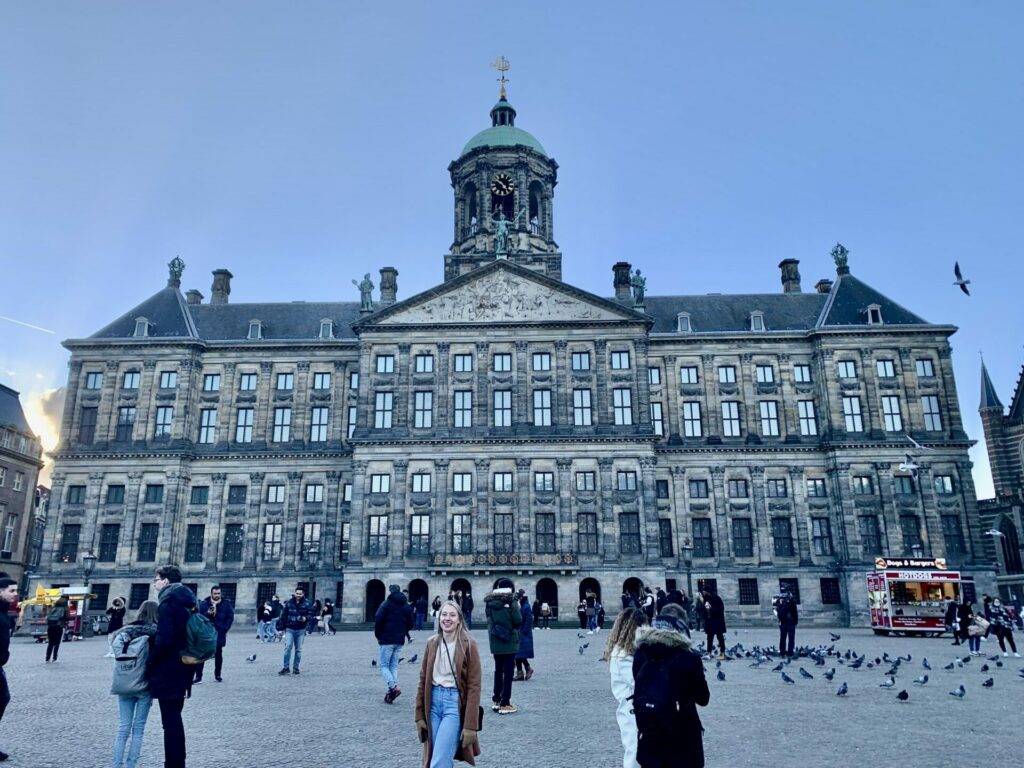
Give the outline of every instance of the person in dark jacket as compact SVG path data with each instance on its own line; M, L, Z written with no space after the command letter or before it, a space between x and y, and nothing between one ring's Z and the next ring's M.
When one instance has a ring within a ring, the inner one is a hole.
M182 662L181 655L186 645L186 627L190 616L197 608L195 595L181 583L182 573L176 565L166 565L158 568L153 583L158 595L157 630L149 656L147 668L150 695L159 701L162 722L165 757L165 768L186 768L186 743L182 714L187 689L191 684L193 669Z
M662 588L658 588L656 592L656 613L660 613L667 601L667 594Z
M462 609L466 627L467 630L472 630L472 614L474 607L474 602L470 591L466 590L462 596L461 609Z
M336 631L333 626L333 620L335 609L333 602L329 599L325 599L323 608L321 610L321 616L322 622L321 635L325 636L328 634L335 635Z
M520 590L518 597L522 620L520 630L519 647L515 655L515 661L516 673L513 681L525 681L531 679L533 675L533 669L528 660L534 657L534 643L533 639L534 615L525 592Z
M953 640L952 645L961 645L959 634L958 619L958 607L956 602L951 598L947 603L944 620L947 630L953 632Z
M414 612L414 629L418 631L422 629L425 622L428 609L428 604L426 596L422 595L415 601Z
M1021 657L1017 649L1013 635L1013 622L1007 609L1003 604L1000 597L996 596L991 602L989 609L989 617L1004 657L1008 656L1011 651L1016 659ZM1011 648L1009 652L1006 648L1007 642Z
M283 658L283 665L278 675L300 674L301 651L308 624L311 616L315 615L313 607L309 600L305 598L304 587L296 587L292 597L284 604L276 626L280 637L285 640L285 648ZM293 647L294 649L294 662L289 670Z
M794 653L796 627L798 623L798 610L796 602L792 594L785 590L775 599L775 611L780 633L779 650L781 655L792 657Z
M402 694L397 682L397 674L400 651L405 642L407 635L414 625L413 614L407 598L398 585L392 584L389 588L389 595L377 610L375 617L374 632L379 644L379 665L382 676L387 686L387 691L384 697L385 703L392 704L397 697Z
M635 682L634 695L634 708L644 698L646 681L654 674L668 675L668 690L672 691L677 710L667 714L672 724L659 728L646 728L641 716L637 716L638 734L636 759L641 768L704 768L702 725L695 706L706 706L709 702L710 694L703 670L703 665L685 634L682 622L674 616L659 614L651 627L641 626L636 629L632 671Z
M112 602L111 607L107 608L105 612L108 618L107 627L107 634L110 641L110 649L106 656L109 657L114 657L113 646L113 639L124 625L124 618L126 613L125 602L123 598L117 597Z
M58 660L59 648L65 632L68 620L68 602L67 597L61 596L47 614L47 645L45 663Z
M215 682L222 682L223 649L226 644L226 636L233 623L234 617L233 607L229 601L223 599L220 585L211 588L210 596L204 599L200 605L199 612L208 617L216 630L217 638L215 657ZM194 683L202 683L205 663L196 665Z
M10 605L18 601L17 581L8 577L0 578L0 722L3 717L11 698L4 668L10 657L9 649L11 635L14 628L9 615ZM8 755L0 750L0 761L8 760Z
M510 702L515 656L519 648L520 630L523 620L518 601L514 597L514 585L511 579L503 577L496 582L495 587L484 599L488 628L489 647L495 663L494 681L492 697L492 710L501 714L511 714L517 712L518 708Z
M724 637L726 630L723 601L718 595L706 589L703 593L704 601L704 607L706 612L705 631L707 638L707 653L712 656L714 637L719 640L719 652L718 659L725 660L725 644Z

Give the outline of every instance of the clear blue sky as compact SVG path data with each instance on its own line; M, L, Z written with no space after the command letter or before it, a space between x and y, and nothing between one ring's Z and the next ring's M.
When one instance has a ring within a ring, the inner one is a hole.
M485 126L498 90L489 63L500 53L511 60L509 95L521 126L535 134L561 166L554 219L567 281L606 296L611 290L611 264L624 258L645 271L649 294L779 291L778 260L800 258L805 289L834 271L828 252L837 239L850 248L852 272L931 321L957 324L954 357L967 430L978 439L979 348L1006 403L1024 358L1020 302L1024 53L1024 3L890 2L441 3L197 1L149 3L108 0L102 3L4 3L0 10L0 267L5 287L0 314L55 330L54 336L0 321L0 380L23 392L34 419L45 391L64 385L67 355L58 341L88 335L164 285L167 261L179 254L188 265L182 285L209 294L210 270L224 266L234 272L232 300L355 300L351 278L388 264L399 268L399 298L430 287L442 279L442 257L452 240L452 196L446 167L472 135ZM955 259L973 281L970 300L951 286ZM983 450L974 449L980 496L991 488Z

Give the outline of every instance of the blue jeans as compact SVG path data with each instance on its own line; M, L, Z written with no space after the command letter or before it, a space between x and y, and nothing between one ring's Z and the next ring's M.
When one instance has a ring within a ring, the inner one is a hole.
M980 652L981 636L969 636L969 651L976 652Z
M380 646L379 653L379 663L381 674L389 690L397 687L397 673L399 656L402 646L387 644Z
M588 630L593 631L597 630L597 618L596 614L594 615L589 615L587 618L587 624Z
M417 612L415 615L414 629L418 631L422 630L425 619L425 615Z
M464 617L467 629L472 629L472 610L464 612Z
M130 734L131 742L127 757L127 768L135 768L138 763L142 746L144 731L153 700L147 693L133 696L118 696L120 720L114 746L112 764L114 768L121 768L124 762L126 745Z
M430 768L453 768L454 755L460 738L459 696L457 688L448 688L435 685L432 689L430 714L429 712L432 744Z
M294 645L295 654L293 670L298 670L300 665L301 657L301 651L306 631L304 627L301 629L285 629L285 647L283 659L283 667L288 669L293 647Z

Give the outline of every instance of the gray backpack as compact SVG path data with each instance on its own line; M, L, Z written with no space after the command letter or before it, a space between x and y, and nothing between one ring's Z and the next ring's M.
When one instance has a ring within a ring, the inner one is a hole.
M146 670L151 636L148 632L124 630L118 633L113 641L114 659L111 693L117 695L133 696L148 693L148 685Z

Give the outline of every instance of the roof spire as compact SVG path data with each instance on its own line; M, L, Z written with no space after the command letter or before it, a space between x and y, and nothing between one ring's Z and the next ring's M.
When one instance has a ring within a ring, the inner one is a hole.
M180 289L181 281L181 277L185 268L185 263L178 255L168 263L169 276L168 278L167 287Z
M979 411L990 409L998 409L1002 414L1003 406L993 385L982 357L981 366L981 399Z
M499 99L503 101L508 99L505 86L508 81L504 75L510 68L510 62L503 56L498 56L496 60L490 65L494 68L499 71L500 75L498 79L500 86Z

